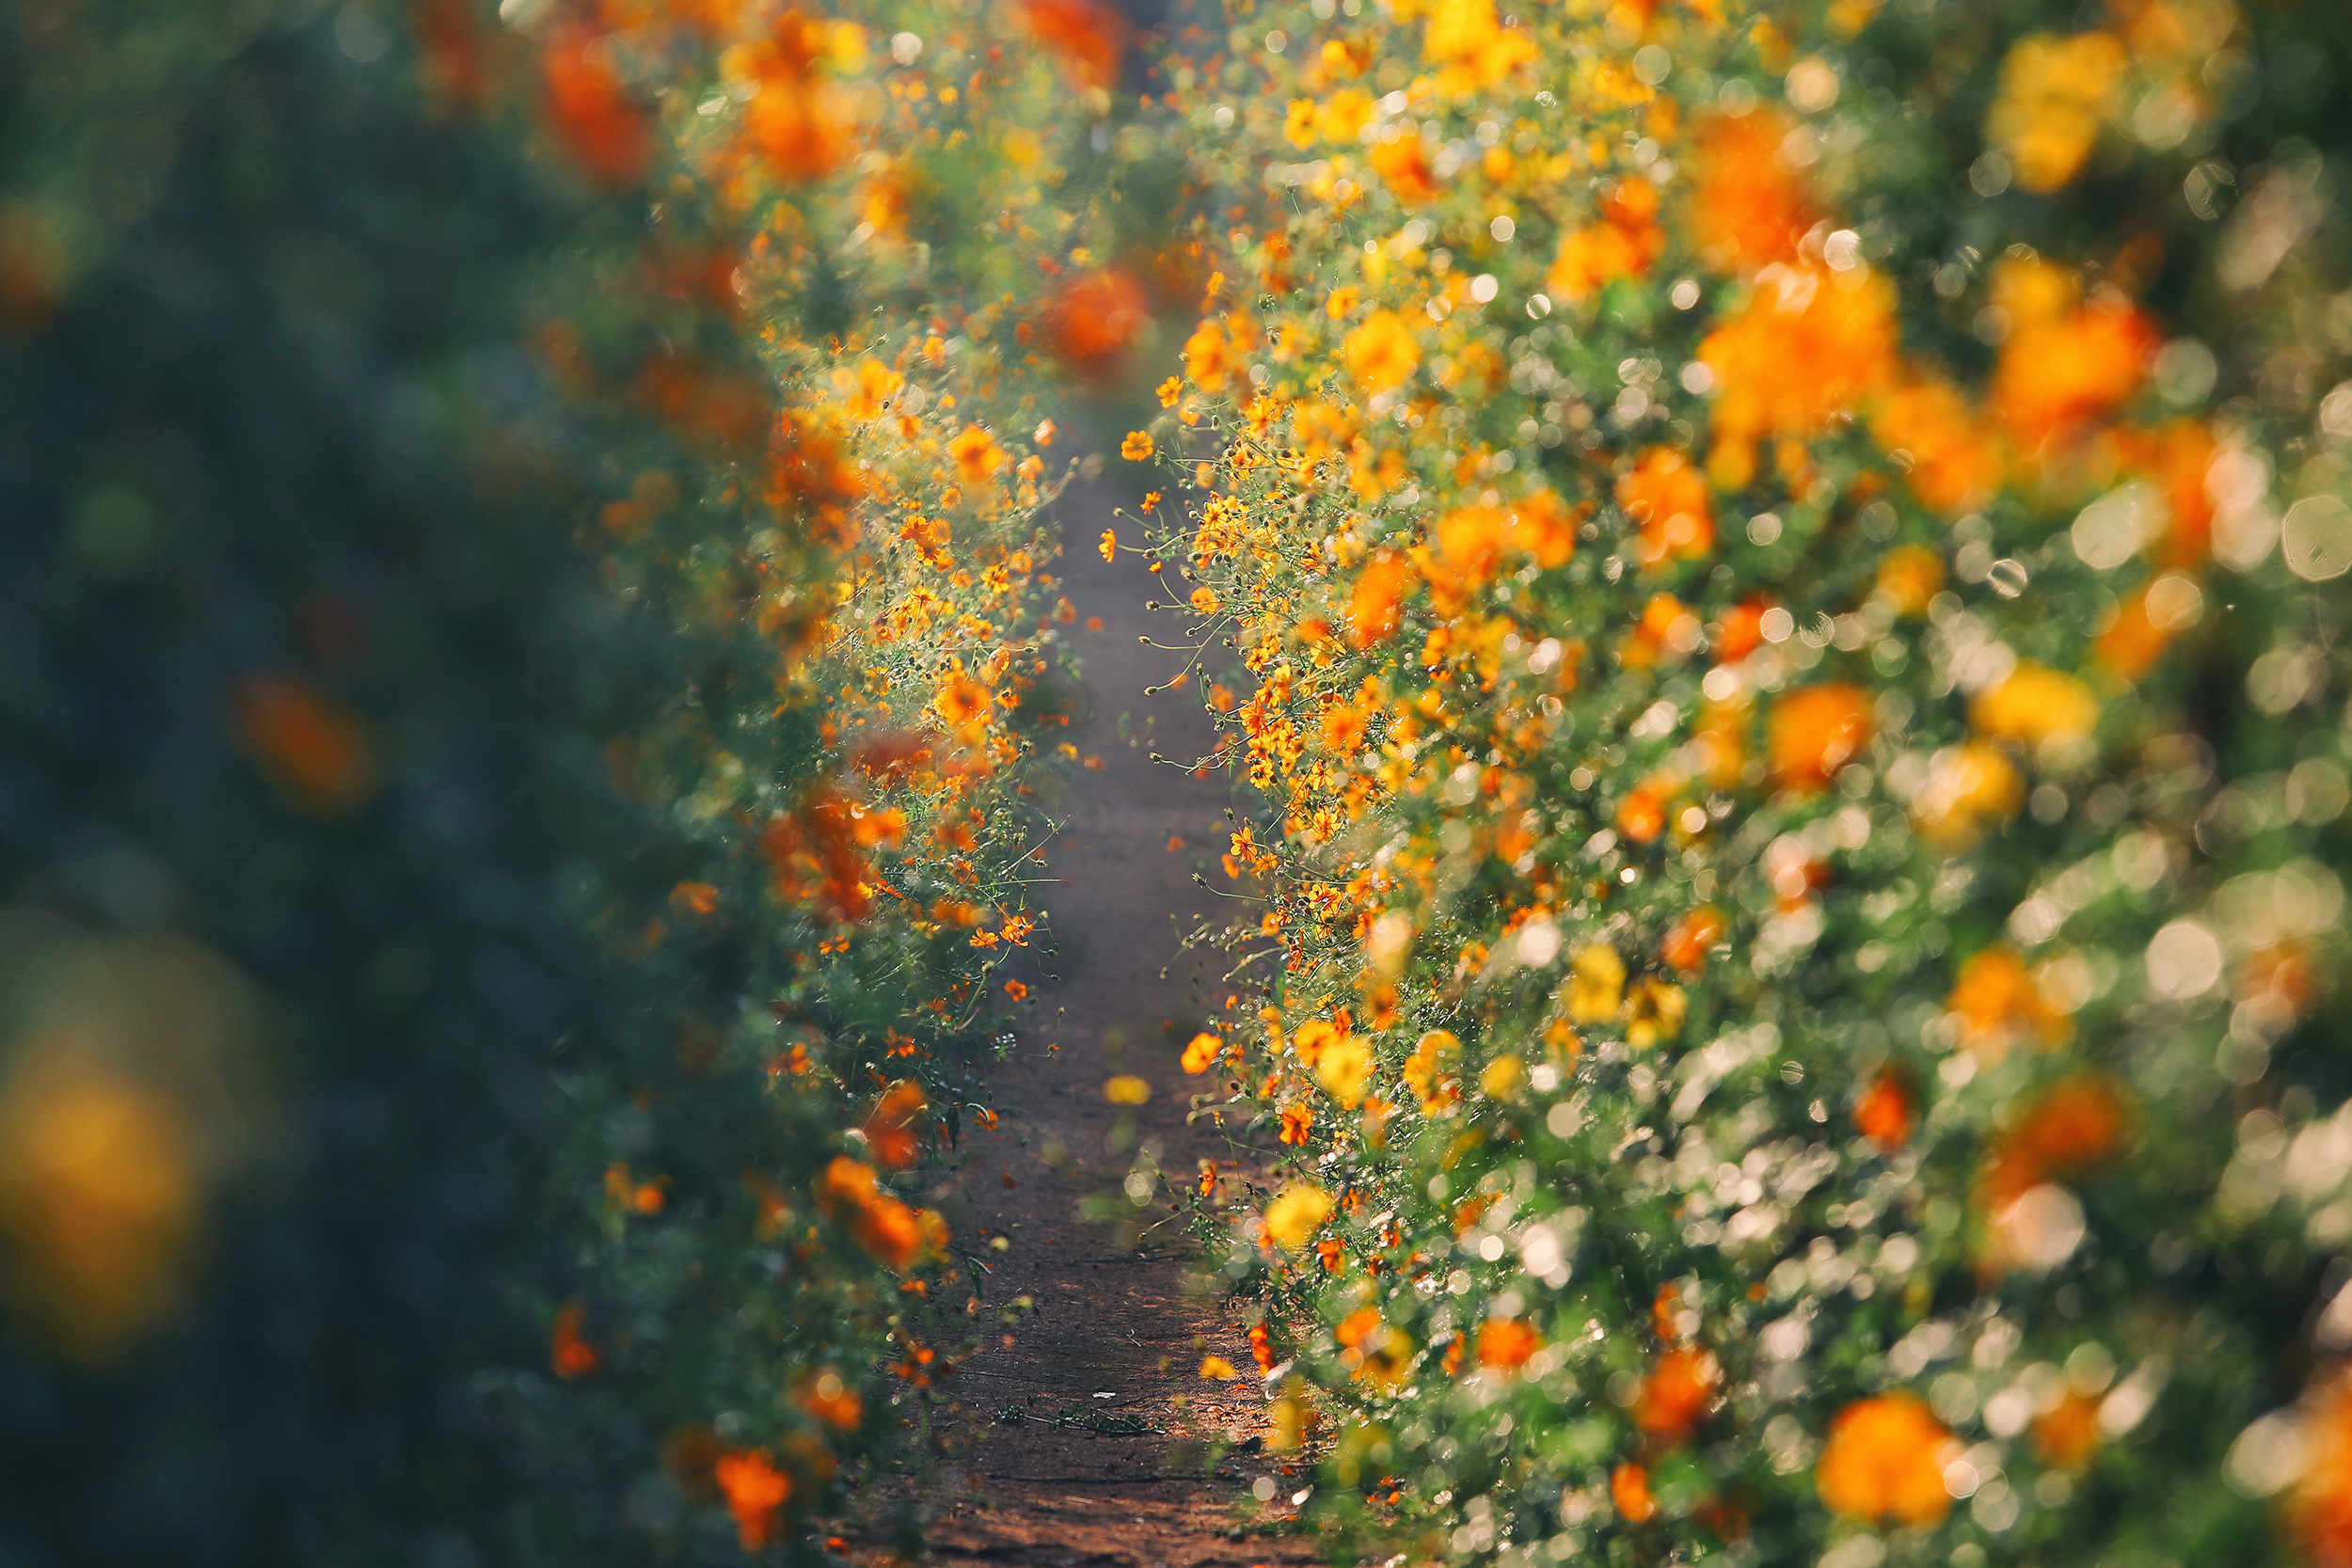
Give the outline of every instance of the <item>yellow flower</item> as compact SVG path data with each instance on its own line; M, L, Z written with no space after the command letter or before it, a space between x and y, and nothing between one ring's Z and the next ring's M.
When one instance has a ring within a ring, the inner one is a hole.
M1351 1109L1362 1101L1365 1087L1372 1075L1374 1063L1368 1048L1359 1037L1349 1035L1335 1037L1321 1051L1314 1069L1318 1083L1338 1101Z
M1201 1361L1198 1375L1203 1379L1216 1380L1232 1380L1240 1375L1232 1364L1224 1357L1209 1354Z
M1311 1019L1297 1027L1291 1036L1292 1048L1305 1067L1312 1070L1318 1066L1324 1049L1342 1037L1336 1025L1327 1020Z
M1580 950L1572 961L1568 991L1568 1012L1573 1022L1589 1024L1610 1021L1616 1016L1622 1005L1626 970L1623 959L1607 944L1596 944Z
M1330 1196L1311 1183L1288 1187L1267 1205L1263 1221L1267 1236L1287 1250L1295 1253L1303 1248L1315 1230L1328 1219L1334 1208Z
M1117 544L1115 532L1112 529L1105 529L1101 535L1098 545L1098 550L1104 560L1107 562L1115 562Z
M2011 816L2024 800L2024 785L2017 769L2005 749L1986 741L1973 741L1940 751L1931 759L1925 779L1913 800L1913 822L1920 837L1940 849L1963 848L1974 842L1981 824Z
M1169 376L1154 389L1162 407L1173 407L1182 396L1182 383L1179 377Z
M1500 1101L1513 1098L1524 1077L1522 1060L1516 1054L1506 1053L1495 1057L1482 1071L1480 1082L1481 1092L1489 1100Z
M1325 309L1327 316L1334 321L1343 319L1354 311L1359 300L1359 291L1355 285L1349 284L1335 289L1327 300Z
M1647 978L1636 983L1631 991L1626 1032L1628 1042L1636 1049L1645 1049L1677 1035L1687 1013L1687 997L1682 988L1659 979Z
M1460 1041L1449 1031L1434 1030L1424 1034L1402 1069L1404 1081L1415 1092L1424 1116L1435 1116L1457 1098L1458 1091L1448 1071L1460 1053Z
M1293 145L1303 150L1311 146L1315 138L1315 123L1316 104L1311 99L1292 100L1288 106L1284 135Z
M1269 1405L1265 1445L1270 1451L1284 1452L1295 1450L1302 1445L1311 1419L1311 1411L1301 1390L1301 1380L1295 1376L1287 1381L1282 1393Z
M1149 1083L1140 1077L1121 1074L1108 1079L1105 1083L1104 1091L1105 1100L1118 1105L1138 1105L1148 1102L1152 1092Z
M1915 618L1925 613L1930 601L1944 584L1944 569L1941 556L1925 546L1914 545L1898 547L1883 557L1877 571L1876 594L1899 615Z
M1342 351L1353 376L1371 392L1392 390L1411 376L1419 365L1419 349L1412 331L1395 312L1384 309L1375 311L1343 340Z
M1364 128L1376 115L1376 100L1364 89L1352 87L1337 90L1315 113L1315 130L1326 141L1338 144L1350 144L1358 142Z
M1979 694L1970 706L1971 724L1983 736L2037 745L2054 738L2073 739L2088 737L2097 726L2098 704L2090 688L2081 680L2030 662L2021 663L1998 685Z
M1998 96L1988 114L1986 135L2009 155L2022 188L2042 194L2056 190L2073 180L2095 147L2127 65L2123 45L2110 33L2092 31L2063 39L2040 34L2017 40L2003 62Z
M1429 23L1423 48L1425 60L1453 68L1449 75L1460 78L1456 87L1490 87L1518 66L1537 57L1534 43L1522 29L1498 25L1493 0L1437 0L1429 8Z
M1202 614L1214 614L1219 608L1219 600L1214 591L1204 586L1195 589L1189 597L1190 606L1197 612Z
M1131 461L1143 461L1152 456L1154 450L1153 440L1147 432L1136 431L1128 434L1123 439L1120 450L1122 457Z

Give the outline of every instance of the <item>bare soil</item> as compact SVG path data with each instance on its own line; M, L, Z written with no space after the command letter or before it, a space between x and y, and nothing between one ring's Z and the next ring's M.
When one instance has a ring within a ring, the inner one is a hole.
M1084 684L1065 736L1085 759L1050 810L1064 827L1032 898L1050 912L1050 939L1035 938L1016 1046L992 1080L1001 1125L965 1137L960 1169L934 1193L959 1238L1005 1237L978 1302L963 1304L984 1346L931 1390L930 1461L872 1487L842 1529L866 1562L982 1560L1067 1568L1247 1568L1318 1561L1308 1540L1281 1528L1305 1481L1263 1448L1266 1409L1240 1309L1221 1301L1174 1209L1205 1158L1231 1165L1234 1149L1215 1127L1186 1125L1187 1101L1206 1084L1180 1070L1181 1048L1232 989L1216 952L1183 952L1182 936L1217 910L1216 896L1192 879L1226 847L1226 779L1180 766L1205 756L1215 741L1193 681L1156 698L1145 693L1184 669L1184 655L1142 645L1177 624L1142 607L1162 587L1134 555L1105 565L1094 546L1118 499L1107 486L1073 484L1060 504L1069 542L1059 571L1078 619L1063 628L1083 660ZM1142 1078L1152 1092L1140 1107L1109 1103L1104 1085L1119 1073ZM1244 1375L1229 1382L1199 1375L1206 1355L1221 1355ZM1019 1297L1034 1304L1011 1325L998 1316ZM1119 522L1123 541L1139 540L1134 522Z

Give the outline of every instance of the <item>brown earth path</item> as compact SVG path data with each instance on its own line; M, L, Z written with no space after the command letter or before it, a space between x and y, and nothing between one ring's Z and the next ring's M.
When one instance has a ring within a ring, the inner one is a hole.
M1185 1122L1188 1098L1206 1085L1177 1066L1181 1048L1224 994L1217 954L1180 952L1180 941L1217 902L1191 875L1224 849L1227 784L1151 758L1205 756L1214 740L1194 687L1146 696L1183 667L1183 656L1141 645L1176 624L1142 609L1160 584L1133 554L1104 564L1094 545L1123 497L1108 484L1076 482L1058 504L1068 544L1057 572L1079 618L1062 628L1083 661L1083 689L1064 738L1101 766L1076 768L1050 812L1063 827L1031 898L1050 912L1051 945L1038 939L1015 1049L991 1078L1001 1125L965 1137L960 1170L933 1193L959 1238L1005 1237L971 1326L985 1344L934 1391L932 1457L874 1487L856 1511L868 1561L894 1556L919 1526L926 1560L1148 1568L1247 1568L1318 1561L1309 1542L1279 1530L1305 1481L1263 1449L1265 1408L1238 1310L1220 1306L1169 1202L1196 1178L1200 1160L1230 1158L1221 1134ZM1109 1104L1103 1086L1115 1073L1142 1077L1152 1095L1138 1108ZM1230 1383L1199 1377L1206 1354L1220 1354L1248 1376ZM1008 1327L997 1314L1025 1295L1035 1307ZM1137 542L1136 524L1120 520L1121 540Z

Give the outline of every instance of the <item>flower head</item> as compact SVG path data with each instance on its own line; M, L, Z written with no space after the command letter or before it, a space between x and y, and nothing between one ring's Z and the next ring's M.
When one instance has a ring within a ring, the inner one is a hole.
M1922 1527L1940 1522L1952 1501L1944 1481L1944 1469L1960 1447L1922 1401L1903 1391L1863 1399L1849 1405L1833 1419L1815 1473L1821 1499L1835 1513L1856 1518Z
M1314 1233L1333 1213L1334 1204L1329 1195L1312 1184L1299 1184L1286 1188L1266 1205L1263 1221L1266 1236L1293 1254L1302 1249Z
M1420 351L1412 331L1394 311L1378 309L1347 335L1342 345L1342 355L1354 379L1369 392L1393 391L1413 374L1420 363Z

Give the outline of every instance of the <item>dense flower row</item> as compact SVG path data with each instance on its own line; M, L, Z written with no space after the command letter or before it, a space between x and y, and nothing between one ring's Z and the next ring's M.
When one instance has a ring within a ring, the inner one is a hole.
M990 980L1043 918L1025 897L1042 825L1027 800L1068 720L1050 697L1072 610L1050 595L1053 541L1036 517L1061 480L1028 325L971 290L1007 270L1008 236L938 209L947 199L1018 213L1037 200L1009 194L1041 154L1054 78L951 15L901 7L885 21L752 5L553 11L532 19L554 141L595 178L648 184L660 195L642 265L659 298L621 276L567 278L547 352L578 394L694 455L683 471L611 453L612 498L591 533L614 592L654 606L723 661L666 701L613 759L629 793L672 818L699 859L653 922L616 921L612 937L630 962L743 971L732 1011L681 1026L669 1092L621 1077L576 1086L588 1140L579 1176L596 1212L576 1298L553 1309L555 1370L595 1399L669 1431L644 1462L668 1498L644 1522L664 1529L681 1507L731 1515L742 1548L811 1544L789 1523L838 1494L837 1466L897 1441L906 1398L924 1399L970 1345L928 1308L930 1290L988 1258L988 1236L953 1236L921 1199L922 1167L986 1110L980 1078L1010 983ZM764 1160L722 1169L709 1130L751 1113L770 1121ZM685 1379L648 1351L697 1362Z
M2352 1170L2329 977L2341 964L2346 768L2334 632L2352 538L2341 447L2352 433L2341 230L2318 149L2332 67L2304 17L2200 0L1959 11L1918 5L1566 7L1508 16L1488 0L1236 4L1225 57L1179 73L1180 103L1225 224L1209 309L1130 458L1162 451L1184 482L1150 545L1209 664L1225 760L1264 804L1232 837L1222 869L1263 911L1232 935L1242 976L1273 978L1187 1051L1219 1116L1279 1138L1292 1159L1264 1192L1207 1173L1203 1216L1268 1314L1260 1367L1291 1431L1319 1430L1323 1509L1457 1556L1537 1560L1921 1560L2344 1558L2343 1286Z

